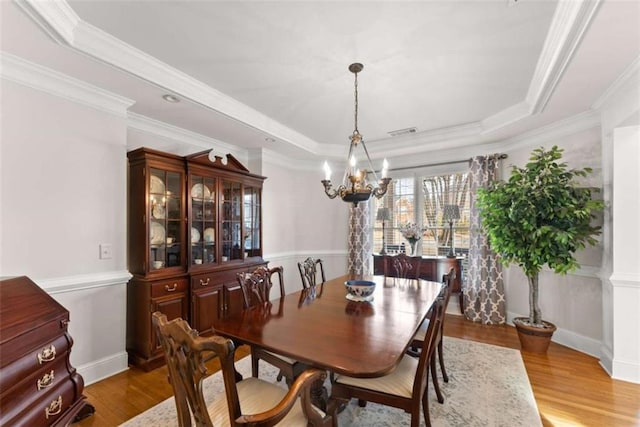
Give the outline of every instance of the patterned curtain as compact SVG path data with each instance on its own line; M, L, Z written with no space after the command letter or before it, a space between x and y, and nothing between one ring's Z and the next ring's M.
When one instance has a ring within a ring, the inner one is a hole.
M502 324L506 322L506 312L502 269L497 257L489 247L488 237L481 231L480 217L477 205L477 192L478 188L486 187L495 180L499 166L498 155L492 156L480 156L470 159L470 238L468 280L463 290L464 298L464 314L467 319L484 324Z
M351 204L349 219L350 223L348 244L349 248L348 259L348 270L350 274L359 276L372 274L371 262L372 258L371 231L370 226L369 201L358 203L357 207Z

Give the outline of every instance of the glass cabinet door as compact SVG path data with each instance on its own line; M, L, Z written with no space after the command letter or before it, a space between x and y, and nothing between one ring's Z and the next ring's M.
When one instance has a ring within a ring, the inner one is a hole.
M191 175L191 184L190 196L191 204L190 208L191 215L190 220L191 228L189 233L191 242L191 257L190 261L192 265L196 265L209 264L217 262L216 255L216 201L215 197L216 187L216 181L214 178Z
M181 173L166 171L150 167L149 196L149 210L148 214L149 222L149 270L152 271L170 267L176 267L181 265L182 243L182 229L181 207L183 178Z
M242 188L241 183L237 182L222 180L223 199L222 204L222 262L240 259L244 257L241 243L242 239L242 219L241 215L242 203Z
M260 225L261 220L260 216L261 208L261 195L260 188L256 187L246 186L244 193L244 215L243 219L244 227L244 257L261 256Z

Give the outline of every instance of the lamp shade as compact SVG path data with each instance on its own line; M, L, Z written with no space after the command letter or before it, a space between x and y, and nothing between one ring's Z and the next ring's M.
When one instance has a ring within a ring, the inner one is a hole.
M459 207L458 205L444 205L443 218L443 219L448 220L456 220L460 218L460 214Z
M376 220L381 221L389 220L390 218L390 213L389 208L379 208L377 212Z

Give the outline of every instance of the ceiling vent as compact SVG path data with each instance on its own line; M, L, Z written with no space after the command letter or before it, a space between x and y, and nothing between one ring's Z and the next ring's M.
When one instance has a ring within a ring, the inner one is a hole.
M410 127L412 128L407 128L388 132L389 135L393 137L407 134L416 133L417 129L414 127Z

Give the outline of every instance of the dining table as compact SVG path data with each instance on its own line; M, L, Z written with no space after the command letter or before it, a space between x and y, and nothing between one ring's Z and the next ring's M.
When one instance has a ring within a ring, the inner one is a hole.
M242 311L224 316L213 323L215 333L229 338L238 343L259 347L278 354L287 356L305 364L339 374L355 377L379 377L391 372L401 360L423 320L434 303L442 287L442 283L418 279L408 279L379 276L364 276L343 275L318 285L285 295L266 304L255 305ZM369 301L354 301L348 298L345 282L352 279L375 281L374 297ZM316 402L326 409L326 391L316 389Z

